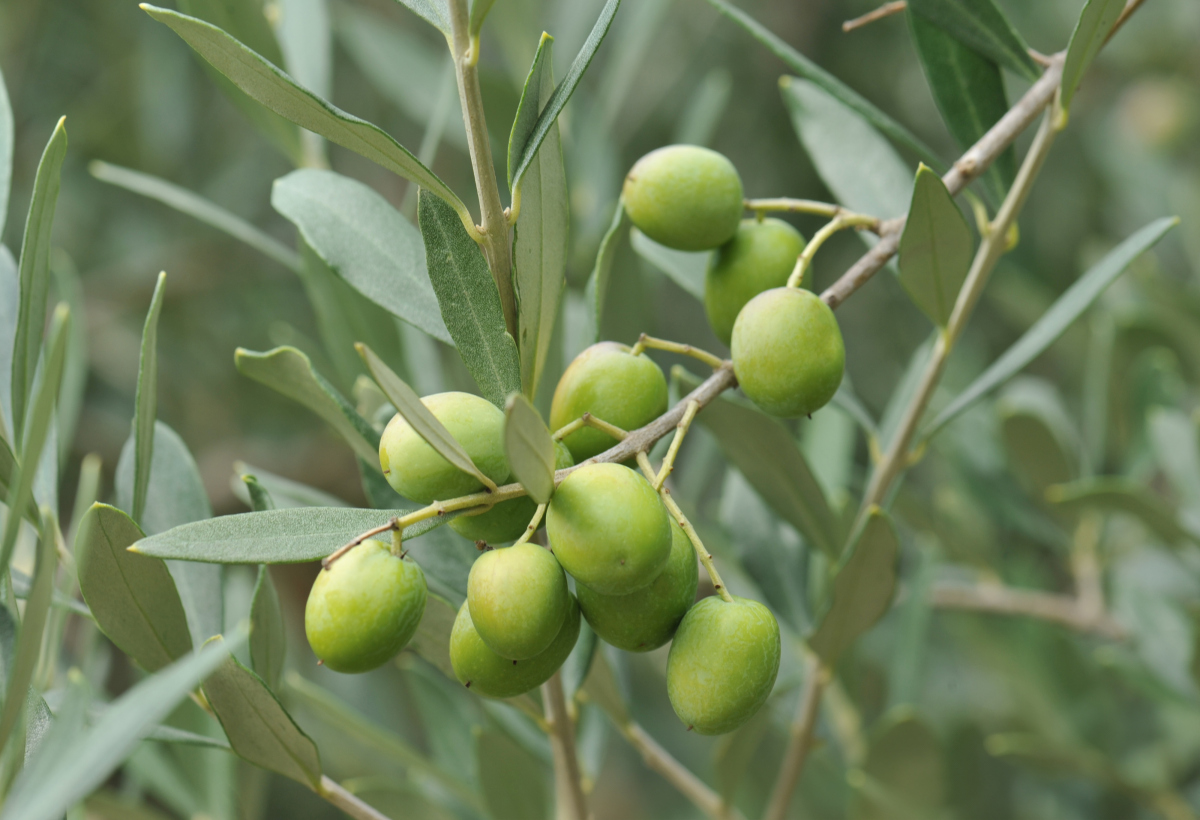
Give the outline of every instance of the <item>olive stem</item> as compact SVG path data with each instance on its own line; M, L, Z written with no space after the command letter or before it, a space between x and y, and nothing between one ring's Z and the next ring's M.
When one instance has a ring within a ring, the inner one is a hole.
M568 711L560 669L541 687L545 705L545 715L554 763L556 787L557 817L561 820L586 820L589 816L582 785L574 735L574 727Z
M787 288L797 288L801 286L806 272L820 247L835 233L848 228L866 228L878 232L882 224L878 218L854 213L841 213L819 230L806 245L798 258L795 266L787 282Z
M674 469L674 463L683 440L700 408L697 402L689 401L684 415L676 427L676 432L658 473L652 481L655 490L660 491L668 477Z
M357 820L389 820L386 816L369 805L329 777L323 775L315 789L316 793L330 803Z
M520 537L512 546L517 546L528 542L534 534L540 524L546 510L548 504L539 504L536 509L534 514L524 533Z
M720 357L690 345L652 337L642 332L637 343L631 348L630 353L635 356L639 355L647 348L656 349L688 356L698 359L711 367L715 370L720 368L724 362Z
M766 810L763 816L764 820L784 820L787 816L792 796L798 783L804 763L811 746L818 716L821 697L831 677L831 671L813 654L809 663L809 671L791 728L787 748Z
M559 441L585 427L589 427L599 430L620 441L628 437L628 432L589 413L584 413L581 417L569 423L554 433L552 439Z
M1024 616L1060 625L1078 632L1118 640L1128 637L1126 629L1105 612L1091 610L1078 597L1016 588L993 582L970 584L946 582L935 585L930 594L931 605L937 608L1001 615Z
M744 201L744 208L758 215L768 212L785 212L811 214L833 218L844 212L843 208L836 204L804 199L778 197L774 198L748 199Z
M842 23L842 29L844 33L848 33L871 23L902 12L907 9L907 0L893 0L861 16Z

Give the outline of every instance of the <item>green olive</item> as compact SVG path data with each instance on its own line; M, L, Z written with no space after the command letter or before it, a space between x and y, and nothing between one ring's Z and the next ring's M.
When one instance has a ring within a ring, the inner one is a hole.
M791 417L811 414L831 400L843 379L845 354L841 332L831 309L816 295L809 291L795 288L776 288L760 294L747 303L738 316L732 334L731 348L735 374L743 391L760 409L774 416Z
M553 551L563 568L581 584L605 595L625 595L650 584L664 568L671 553L672 536L667 512L653 487L638 473L622 465L607 463L580 466L561 482L550 502L547 514L547 534Z
M308 640L315 654L331 670L347 673L365 672L380 666L396 655L411 639L421 620L426 605L427 587L424 573L415 563L393 556L387 544L377 540L366 540L319 573L310 592L305 609L305 627Z
M473 624L468 604L464 602L457 615L450 638L450 658L457 679L472 691L490 698L511 698L535 688L549 679L561 666L572 650L578 637L581 622L578 604L574 596L569 594L567 611L563 624L549 647L539 654L527 660L516 661L504 658L492 651L480 637Z
M589 347L573 360L561 377L554 393L550 414L551 429L558 430L587 413L627 431L642 427L666 411L668 398L666 379L660 367L646 355L631 355L629 347L613 342L602 342ZM563 438L577 464L602 452L618 443L614 438L596 429L585 427Z
M396 414L382 433L380 445L380 462L383 473L398 494L423 504L450 499L479 491L483 487L477 478L458 469L434 450L408 423L401 415ZM460 392L447 392L424 397L421 401L463 447L479 469L498 485L506 482L511 472L503 448L504 413L482 397Z
M527 495L496 504L492 509L477 515L461 515L448 522L454 531L473 541L481 541L491 544L500 544L516 540L524 533L536 510L536 504ZM556 442L556 469L564 469L574 465L569 449L561 442Z
M692 544L678 524L671 520L672 539L671 550L667 565L648 586L624 596L600 595L582 584L577 585L578 600L584 616L598 636L617 648L632 652L646 652L658 648L670 640L681 620L695 601L698 582L698 562Z
M677 715L688 728L705 735L728 733L745 723L761 708L772 691L778 672L781 653L780 631L776 619L764 605L755 601L735 597L732 603L713 596L700 601L688 611L675 634L667 661L667 684L668 696Z
M704 301L709 322L716 336L725 344L729 344L736 317L747 302L763 291L785 285L805 245L804 237L786 222L773 218L761 219L747 219L742 221L735 236L711 257L706 275Z
M703 147L688 145L672 145L655 150L642 157L629 172L623 185L623 199L626 211L633 223L650 238L663 245L683 251L703 251L718 247L734 236L744 209L742 184L736 168L723 154Z
M508 660L527 660L546 650L558 633L564 621L569 593L565 576L557 560L547 549L530 542L514 546L487 551L476 560L469 573L467 600L472 621L479 636L492 651Z

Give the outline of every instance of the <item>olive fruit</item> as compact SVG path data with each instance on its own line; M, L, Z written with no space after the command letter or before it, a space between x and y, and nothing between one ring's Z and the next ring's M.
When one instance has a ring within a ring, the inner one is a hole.
M565 576L557 560L546 548L530 543L487 551L476 560L468 576L467 601L472 622L478 635L493 652L508 660L527 660L544 651L557 635L564 621L569 593Z
M312 587L305 607L305 630L312 650L325 666L337 672L356 673L372 670L391 659L410 641L421 620L427 599L427 583L423 572L416 564L393 555L388 545L378 540L365 540L319 573Z
M743 212L743 188L737 170L725 156L711 149L689 145L674 145L657 149L643 156L630 170L623 185L623 201L628 216L643 233L660 244L682 251L703 251L718 247L734 236Z
M566 615L560 629L548 648L532 658L516 661L504 658L492 651L482 639L473 624L468 603L464 602L457 615L450 639L450 659L457 679L472 691L491 698L510 698L524 693L546 682L568 657L577 640L581 622L578 604L573 595L569 595Z
M578 355L566 369L556 387L550 411L550 427L556 431L587 413L625 430L633 430L643 426L666 411L668 398L666 379L660 367L646 355L633 355L628 347L614 342L602 342L591 346ZM618 443L614 438L597 429L585 427L563 438L577 464L608 449Z
M473 541L481 541L491 544L498 544L513 541L521 537L536 511L536 503L526 495L495 504L490 510L476 515L461 515L452 519L448 524L454 531ZM569 449L561 442L556 442L556 469L564 469L574 465Z
M401 415L397 414L389 422L382 435L380 443L380 462L382 470L389 483L400 495L423 504L454 498L478 491L483 487L477 478L460 470L444 458L417 433ZM511 472L503 448L504 413L482 397L460 392L447 392L423 397L421 401L461 445L479 469L498 485L507 481Z
M670 523L672 534L671 550L667 565L649 585L627 595L617 596L602 595L581 584L577 586L579 605L585 618L599 637L617 648L632 652L646 652L658 648L670 640L683 617L694 603L698 584L698 563L692 543L673 519Z
M746 722L762 707L773 689L780 663L781 645L779 625L771 612L759 602L735 597L731 603L713 595L699 602L689 610L676 632L667 661L667 688L670 701L678 717L692 730L707 735L731 732Z
M735 374L743 391L761 409L774 416L791 417L810 414L825 405L835 394L843 378L845 354L841 332L831 309L815 294L806 290L784 287L766 291L751 299L739 313L733 329L731 347Z
M586 464L571 473L560 483L550 502L547 513L547 533L552 549L560 564L577 582L605 595L625 595L650 584L665 567L671 552L672 536L667 512L653 487L638 473L618 463Z
M711 256L706 273L704 303L709 323L718 339L728 346L736 317L747 302L763 291L785 285L806 243L802 235L789 224L779 219L769 218L762 220L750 219L742 220L734 237Z

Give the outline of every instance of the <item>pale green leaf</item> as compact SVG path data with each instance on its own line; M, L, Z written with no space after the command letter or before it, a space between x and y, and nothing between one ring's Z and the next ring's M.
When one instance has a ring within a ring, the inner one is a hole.
M276 32L287 70L302 86L325 98L330 97L332 76L332 44L330 14L327 0L279 0L279 17ZM250 41L239 37L244 42L250 45Z
M623 200L618 200L611 224L603 237L598 250L593 270L586 286L586 300L592 304L594 329L594 341L600 341L603 312L605 305L613 266L619 246L624 236L629 232L631 224L624 207Z
M78 614L84 617L95 620L86 605L65 594L59 590L55 590L53 596L51 605L60 609ZM27 600L32 591L33 579L17 568L11 566L10 571L14 597L19 600Z
M628 708L606 653L601 648L596 651L589 673L580 690L588 701L597 705L607 714L620 729L630 725L631 719Z
M12 386L11 377L16 327L18 322L20 295L20 285L17 263L7 247L0 243L0 329L4 329L0 334L0 438L11 444L15 441L10 423L12 419Z
M157 413L157 328L165 289L166 273L159 273L143 329L133 422L134 462L134 479L130 515L136 523L142 524L150 478L154 446L155 428Z
M1007 458L1027 490L1034 498L1040 500L1048 487L1070 481L1079 475L1079 438L1053 386L1047 382L1026 378L1013 380L997 403L1001 436Z
M528 492L530 497L538 504L548 503L554 491L554 475L556 463L555 445L552 436L534 406L521 393L510 396L505 409L505 424L504 443L505 451L513 476Z
M1123 512L1138 519L1167 546L1176 547L1186 542L1200 546L1200 532L1185 524L1171 507L1142 483L1129 478L1113 476L1102 476L1051 486L1045 492L1046 499L1053 504L1075 512L1093 508L1105 512Z
M1200 443L1196 423L1177 410L1159 407L1152 410L1148 417L1149 442L1159 464L1169 481L1177 497L1194 513L1200 513Z
M0 71L0 234L2 234L6 223L7 213L11 189L11 179L13 164L14 126L13 115L3 75Z
M249 642L250 655L253 669L272 689L278 685L283 670L286 646L286 636L283 614L279 598L268 568L260 565L251 604Z
M471 0L470 6L469 29L470 36L477 36L481 29L484 21L495 0Z
M397 0L427 22L439 30L449 39L452 34L449 9L446 0Z
M666 275L682 289L702 302L704 298L706 272L711 256L710 252L698 253L674 250L655 242L640 231L635 228L631 231L631 245L636 253Z
M1028 48L993 0L910 0L909 8L945 30L962 42L994 62L1007 67L1028 80L1036 80L1040 72L1028 52Z
M7 503L13 486L12 482L14 478L19 475L18 464L18 459L11 449L7 441L0 437L0 492ZM25 506L25 518L36 527L40 526L40 520L37 505L31 494L28 502Z
M248 474L252 475L260 486L269 494L275 508L310 507L344 507L349 506L345 501L321 490L281 476L241 461L236 461L233 466L234 472L233 488L236 496L248 506L252 506L251 497L241 476Z
M525 820L546 817L547 809L544 768L540 762L507 736L490 729L485 729L476 737L476 750L481 789L491 820Z
M862 768L851 780L857 792L852 800L849 815L850 820L897 820L908 817L939 817L945 796L946 784L942 751L936 733L908 707L894 710L886 715L874 732Z
M1061 85L1062 108L1068 109L1085 72L1106 41L1116 21L1125 7L1125 0L1087 0L1071 38L1064 64Z
M899 246L900 281L916 305L939 327L946 327L973 257L973 240L969 226L939 176L922 163L918 170L914 184L911 203Z

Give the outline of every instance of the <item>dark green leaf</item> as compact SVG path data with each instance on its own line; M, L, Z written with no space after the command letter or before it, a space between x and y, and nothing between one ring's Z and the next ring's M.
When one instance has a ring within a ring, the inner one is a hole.
M1077 477L1079 469L1079 438L1053 386L1034 379L1017 379L1011 384L997 403L1004 449L1010 463L1030 494L1040 500L1049 486L1067 482Z
M1028 48L993 0L910 0L909 8L945 30L962 42L994 62L1004 66L1029 80L1036 80L1040 72L1028 52Z
M1185 542L1200 545L1200 534L1182 522L1174 510L1140 482L1128 478L1104 476L1051 486L1044 494L1050 503L1072 510L1096 509L1109 512L1116 511L1127 513L1135 517L1168 546L1178 546Z
M877 507L871 510L858 536L834 577L829 603L808 643L827 667L834 667L845 650L863 633L876 623L890 608L896 584L899 542L890 517Z
M911 203L899 247L900 281L915 304L940 328L947 325L973 257L973 240L969 226L939 176L922 163L917 172Z
M166 273L159 274L143 328L133 424L134 460L134 478L130 514L135 522L142 525L151 473L157 412L157 328L165 287Z
M250 655L253 669L273 689L278 685L283 668L286 646L286 637L282 610L277 592L266 566L260 566L251 604L249 643Z
M707 0L719 11L741 26L787 65L791 70L820 87L827 93L858 114L891 139L915 152L921 160L939 170L945 167L930 148L910 131L832 75L793 48L764 26L726 0Z
M1062 93L1062 108L1069 110L1072 99L1085 72L1106 41L1115 23L1126 4L1124 0L1087 0L1070 41L1064 66L1061 85Z
M331 171L301 168L274 182L271 199L274 209L295 224L308 244L332 270L360 293L387 311L442 341L451 343L426 271L425 249L417 229L383 198L366 185Z
M704 296L706 271L709 264L711 253L707 252L697 253L674 250L655 242L637 229L632 229L631 234L631 245L636 253L666 275L686 292L703 302Z
M239 348L235 355L235 363L239 372L306 406L332 426L364 461L378 469L378 453L379 435L331 385L317 373L306 355L293 347L281 347L265 353L259 353Z
M898 820L910 817L939 817L945 793L945 774L943 770L943 754L936 733L909 708L901 708L886 715L874 734L860 772L853 773L849 779L858 790L848 816L854 820Z
M487 728L475 738L481 790L491 818L495 820L526 820L547 816L547 806L544 769L538 760L505 735Z
M441 314L465 364L486 399L502 408L508 395L521 389L520 364L516 344L507 331L499 294L481 250L464 229L450 206L423 189L419 197L419 223L425 244L429 273L441 310Z
M586 286L587 300L592 303L594 323L594 341L600 341L601 337L602 316L607 296L612 269L618 248L624 236L629 232L631 224L624 207L623 201L619 200L610 226L604 235L598 250L593 270Z
M245 474L240 477L244 483L244 487L248 495L250 508L254 512L261 512L276 509L276 505L270 493L259 481L255 475Z
M321 765L315 744L295 723L263 680L230 655L203 683L203 692L221 724L235 753L254 764L315 788L321 780Z
M1148 416L1149 441L1158 463L1168 479L1176 495L1193 514L1200 512L1200 445L1196 423L1179 411L1165 408L1155 408Z
M1150 247L1179 222L1177 216L1157 220L1133 234L1077 280L1025 334L968 387L937 415L923 433L927 438L1021 370L1049 347L1104 291L1128 266L1139 255Z
M13 115L4 79L3 73L0 71L0 235L5 227L11 187L11 179L13 163L14 129Z
M554 475L556 463L555 443L537 411L522 394L513 394L508 400L505 411L506 418L504 442L505 452L514 478L522 484L536 503L543 504L548 502L554 491Z
M67 150L67 138L64 118L59 120L39 162L25 228L19 264L20 295L18 305L18 317L12 359L11 386L14 444L24 441L25 422L43 338L50 280L49 265L53 220L60 184L61 167Z

